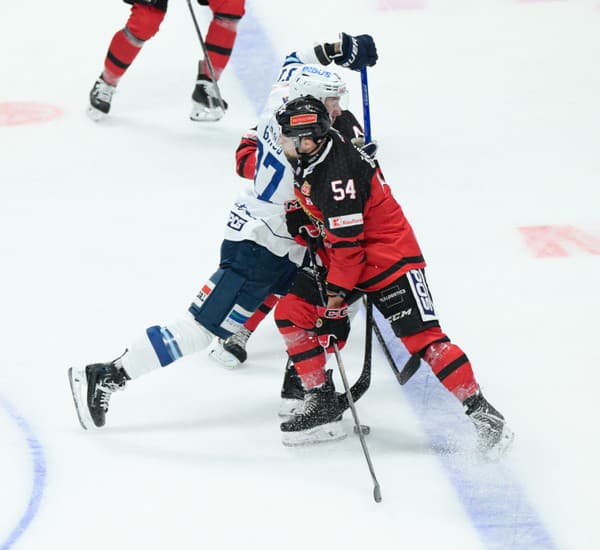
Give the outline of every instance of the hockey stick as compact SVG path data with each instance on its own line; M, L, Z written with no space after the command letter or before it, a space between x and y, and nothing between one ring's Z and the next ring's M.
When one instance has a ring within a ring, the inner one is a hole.
M375 502L379 503L382 499L380 486L376 476L356 409L339 349L337 342L333 341L332 346L334 350L339 372L342 379L346 395L355 425L355 431L358 435L365 458L367 462L374 486L373 495ZM310 261L314 270L314 277L323 308L327 306L326 296L322 280L319 274L317 265L315 248L313 240L309 239L307 242Z
M364 296L364 303L366 314L365 341L365 347L363 365L360 375L354 384L350 389L351 394L354 402L358 401L364 394L370 386L372 361L372 345L373 323L373 315L372 304L368 298ZM349 408L349 404L346 393L338 394L338 402L343 411Z
M210 77L214 85L217 97L219 101L221 108L224 108L224 104L217 81L216 75L211 61L201 32L199 26L195 13L191 4L191 0L187 0L187 3L193 22L201 47L203 52L204 60L208 68Z
M366 66L361 69L361 89L362 93L363 115L363 119L365 138L365 143L370 143L372 140L371 134L370 113L370 104L368 86L367 68Z
M405 385L418 369L420 364L421 357L417 354L411 355L401 370L399 370L395 362L379 328L376 322L373 320L373 330L391 368L396 378L400 385Z
M408 360L400 372L392 356L377 324L373 319L371 310L372 326L379 343L383 349L385 355L399 383L403 386L407 382L418 369L420 365L420 356L413 354ZM367 72L366 66L361 69L361 86L362 96L365 143L372 142L370 116L370 103Z

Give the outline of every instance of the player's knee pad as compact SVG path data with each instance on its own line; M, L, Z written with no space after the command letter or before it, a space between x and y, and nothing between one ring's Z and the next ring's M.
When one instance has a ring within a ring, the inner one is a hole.
M132 6L130 17L127 22L126 27L131 34L137 39L142 41L146 41L151 38L157 33L166 13L166 9L162 10L156 7L140 4L136 4Z
M188 310L197 322L214 334L222 338L226 338L238 331L250 317L268 294L267 292L258 296L248 291L247 279L231 269L219 269L202 288Z
M209 6L216 18L230 19L239 20L245 13L245 0L209 0Z

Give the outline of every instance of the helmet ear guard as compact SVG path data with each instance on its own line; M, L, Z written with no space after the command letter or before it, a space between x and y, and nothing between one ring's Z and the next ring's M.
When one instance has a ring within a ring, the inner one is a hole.
M297 98L287 102L276 112L276 119L281 128L282 134L287 137L297 140L304 137L309 137L318 143L326 136L331 127L331 118L324 104L315 97L309 95Z

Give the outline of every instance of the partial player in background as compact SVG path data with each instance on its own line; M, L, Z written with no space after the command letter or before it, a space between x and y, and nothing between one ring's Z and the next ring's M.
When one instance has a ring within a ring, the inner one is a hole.
M168 9L168 0L123 0L132 5L129 18L124 28L118 31L112 38L104 63L104 69L91 90L88 114L94 120L98 121L110 112L112 97L120 80L141 50L145 42L157 33ZM200 5L209 6L213 14L206 37L206 47L217 81L225 68L230 58L237 34L237 25L244 14L245 0L197 0ZM195 121L211 121L220 120L227 108L227 102L221 104L205 60L199 62L197 80L192 96L192 109L190 118Z
M375 64L378 55L373 40L369 35L352 36L342 33L339 42L319 44L307 52L288 56L271 94L269 104L257 127L257 149L254 180L233 205L222 242L219 268L201 289L184 316L167 325L150 327L133 339L124 354L114 361L88 365L82 369L69 368L69 379L79 419L84 428L103 427L111 393L125 387L127 381L160 369L182 357L205 349L215 336L224 339L238 332L269 295L286 295L299 267L304 263L305 249L287 231L284 203L294 196L292 171L279 142L281 130L273 112L287 100L290 78L297 74L305 81L316 80L323 89L320 93L328 105L326 114L329 118L341 115L340 101L346 93L346 85L335 72L311 65L305 72L306 62L336 64L355 70Z
M280 300L275 311L276 321L306 392L304 413L281 424L284 443L290 445L343 438L340 407L330 380L325 373L326 352L335 340L342 348L349 332L348 306L358 293L367 293L375 306L387 320L410 354L417 354L428 364L443 386L461 402L476 428L481 450L490 454L502 454L512 442L513 436L503 417L483 396L467 356L441 329L425 276L425 262L413 231L400 206L393 197L377 162L357 149L345 138L333 129L324 103L308 95L287 103L276 115L282 129L284 148L295 170L295 194L300 207L290 210L290 232L300 231L309 224L314 224L312 232L322 238L321 255L327 267L324 284L326 296L321 297L315 276L297 280L289 294Z

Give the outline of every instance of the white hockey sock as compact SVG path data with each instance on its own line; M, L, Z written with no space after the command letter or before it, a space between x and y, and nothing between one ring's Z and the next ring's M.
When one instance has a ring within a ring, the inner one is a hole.
M132 341L125 354L120 360L121 365L132 380L147 373L167 365L185 355L200 351L208 346L215 336L195 321L191 314L185 318L179 319L162 327L150 327L145 333L138 336Z

